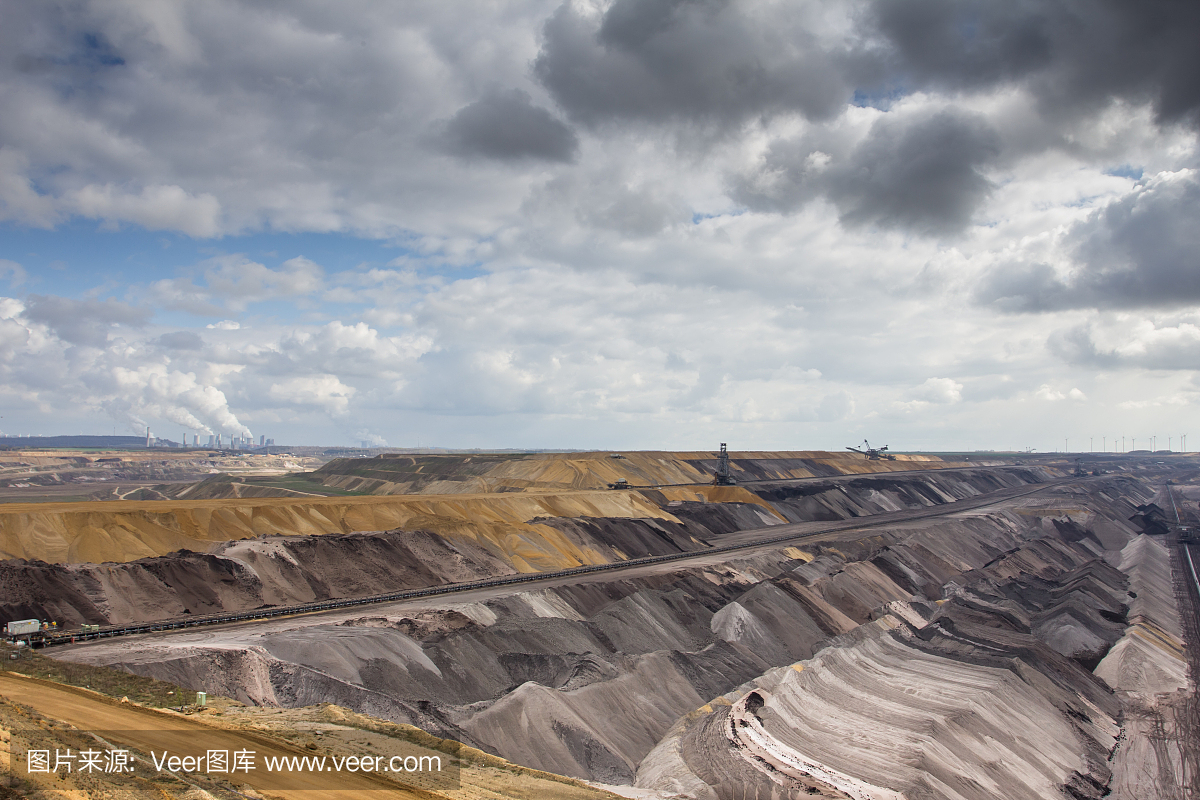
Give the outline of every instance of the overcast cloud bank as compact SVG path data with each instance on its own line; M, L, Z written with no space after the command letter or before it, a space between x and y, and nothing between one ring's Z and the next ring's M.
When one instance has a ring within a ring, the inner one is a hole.
M94 267L85 243L61 265L8 243L1 252L0 362L7 432L102 432L109 424L230 433L266 431L278 440L498 446L699 447L724 438L748 447L840 447L868 433L903 447L1054 447L1063 437L1183 429L1200 392L1197 133L1200 128L1200 9L1185 3L941 0L779 3L725 0L578 0L457 7L442 3L153 6L132 2L66 6L4 2L0 84L0 230L63 229L85 219L116 239L146 230L202 242L206 252L187 265ZM336 267L306 240L288 234L379 240L376 257Z

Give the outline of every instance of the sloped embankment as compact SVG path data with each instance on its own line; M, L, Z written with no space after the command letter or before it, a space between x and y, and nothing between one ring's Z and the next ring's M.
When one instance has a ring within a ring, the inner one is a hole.
M536 534L514 535L502 542L409 530L297 537L275 536L221 543L205 554L188 551L122 563L60 565L20 559L0 562L0 616L10 619L33 618L57 620L67 628L83 623L118 624L310 602L335 598L350 598L514 574L527 565L538 548L556 548L556 553L584 553L591 563L700 549L704 546L680 523L656 519L555 517L527 525Z
M1032 636L992 627L992 619L970 621L935 615L928 623L910 609L854 631L802 664L777 668L702 708L679 726L642 763L637 784L663 789L694 785L693 797L790 796L804 796L814 786L846 792L845 796L880 798L925 797L965 799L1100 798L1109 779L1106 758L1118 735L1119 703L1082 666L1063 658Z
M136 502L13 504L0 505L0 557L34 559L53 563L122 562L163 555L180 550L206 551L222 542L274 535L299 536L421 528L451 539L466 539L502 553L522 572L609 561L608 552L582 547L562 535L527 522L539 517L611 517L678 521L636 492L568 492L442 497L427 496Z
M1166 545L1162 540L1143 535L1130 542L1112 561L1130 576L1130 626L1094 671L1115 690L1124 708L1124 729L1122 739L1112 755L1113 773L1111 800L1149 800L1184 797L1189 778L1195 780L1194 766L1198 754L1189 751L1187 733L1196 722L1188 708L1194 704L1194 686L1189 686L1182 628L1172 589L1172 570Z
M35 618L57 620L66 628L82 623L117 624L309 602L338 597L350 597L513 573L512 566L484 549L467 542L454 543L425 531L258 539L225 544L212 553L184 552L126 563L61 565L22 561L0 562L0 614L8 618Z
M808 481L801 483L767 482L753 486L753 492L788 522L845 519L913 508L931 507L1023 485L1050 481L1055 475L1041 468L1011 468L1002 470L965 469L948 472L931 471L919 475L887 476L879 475L827 481Z
M371 494L435 493L440 494L602 488L621 479L635 486L710 484L718 468L714 453L642 451L616 454L600 453L405 456L384 454L372 459L338 459L328 463L307 476L327 486ZM968 465L944 461L936 456L897 455L894 460L869 460L858 454L815 451L790 452L731 452L731 474L740 482L935 469Z
M716 464L707 453L633 453L619 459L600 454L345 459L327 464L329 471L309 474L335 489L373 491L355 481L396 478L375 497L342 497L190 499L0 505L0 558L38 559L52 563L121 562L163 555L179 550L206 551L216 543L265 535L309 535L422 528L443 535L488 539L511 551L521 570L535 570L594 562L589 554L557 549L564 541L541 546L526 522L536 517L621 517L678 520L656 502L637 493L596 491L621 478L638 487L689 483L689 487L663 489L668 498L758 504L771 516L783 519L766 501L742 487L709 487ZM933 469L954 466L929 457L906 457L908 461L867 461L860 456L823 453L750 453L733 460L739 475L775 479L896 470ZM408 491L426 494L403 496Z
M724 798L723 785L768 788L755 764L726 764L718 747L683 751L687 727L669 732L682 715L703 722L705 703L780 667L820 657L831 647L845 650L867 640L863 628L891 609L887 648L908 647L912 660L936 666L897 683L933 694L944 676L960 675L963 702L972 686L980 700L957 716L912 718L934 748L955 748L952 738L933 736L939 725L962 725L982 736L1020 737L1019 727L1053 716L1064 741L1038 769L1044 785L1106 779L1091 763L1117 709L1106 689L1087 669L1121 634L1128 601L1124 575L1104 563L1097 528L1126 543L1136 532L1123 522L1134 511L1129 502L1071 496L1065 490L989 513L976 512L778 551L707 567L619 581L596 578L572 586L508 594L469 604L438 600L205 633L197 632L128 644L117 641L62 651L65 657L107 663L256 703L292 706L326 700L451 736L523 764L563 774L617 782L652 781L654 763L671 764L658 772L693 781L697 797L707 785ZM957 747L954 756L999 780L1007 773L985 762L1000 750ZM841 700L863 706L890 702L884 677L876 700L848 694ZM1006 692L999 705L987 706L985 694ZM684 761L662 761L665 753L685 754ZM900 667L879 660L883 675ZM1075 742L1077 727L1090 739ZM1035 686L1036 698L1017 684ZM900 620L912 636L899 636Z
M1154 584L1166 565L1163 546L1109 516L1105 539L1130 542L1120 551L1105 548L1093 529L1106 521L1084 502L1065 515L1037 514L1040 509L1020 509L1022 518L1037 518L1046 535L945 583L942 603L903 602L886 605L882 618L835 639L810 660L776 668L705 705L679 721L640 765L637 785L711 800L743 796L802 797L815 788L828 796L973 798L1121 797L1146 799L1178 797L1179 745L1153 730L1143 702L1131 705L1121 684L1136 684L1144 692L1174 691L1181 683L1183 663L1179 640L1169 633L1174 606ZM1132 582L1149 592L1128 591Z
M71 547L92 552L106 540L140 546L187 537L192 546L161 556L106 563L57 564L18 559L0 562L0 614L58 620L64 624L136 622L382 593L464 580L698 550L727 533L799 520L845 518L949 502L1047 477L1035 471L961 471L821 481L795 486L768 484L756 494L744 487L681 487L639 492L583 492L328 501L270 501L257 505L239 505L226 501L49 509L30 519L10 509L7 524L10 530L25 522L34 533L76 534ZM359 525L404 519L407 530L336 533ZM255 538L221 542L203 541L216 532L260 533ZM311 536L286 536L294 528L319 531ZM285 535L263 533L282 528Z

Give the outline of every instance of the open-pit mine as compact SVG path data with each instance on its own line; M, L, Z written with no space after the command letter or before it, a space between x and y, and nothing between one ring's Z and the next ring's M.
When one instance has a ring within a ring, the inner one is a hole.
M162 499L0 504L0 618L56 622L25 638L64 672L92 670L208 695L207 714L185 704L163 713L129 700L142 714L174 717L235 735L284 736L276 746L320 752L341 734L401 735L462 763L461 779L452 785L393 782L367 787L421 797L625 797L729 800L825 797L866 799L1200 798L1200 597L1198 519L1200 460L1181 455L1067 457L927 456L810 452L729 453L731 485L714 485L719 460L713 453L626 453L406 455L337 459L308 472L208 473L140 489ZM33 692L11 676L0 680L0 731L24 713L74 732L94 723L47 679ZM246 792L258 785L207 776L208 783L154 786L160 792ZM267 785L259 794L290 796Z

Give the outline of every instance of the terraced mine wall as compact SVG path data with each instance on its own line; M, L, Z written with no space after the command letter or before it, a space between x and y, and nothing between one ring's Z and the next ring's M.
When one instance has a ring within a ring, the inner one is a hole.
M8 512L36 533L77 531L76 549L90 549L122 535L139 545L186 536L206 552L189 549L125 562L56 564L22 558L0 562L0 613L10 618L53 619L66 626L134 623L372 595L484 578L702 550L721 543L724 534L794 521L838 520L909 508L929 507L1049 479L1045 471L1018 469L995 471L974 469L886 476L869 476L791 484L771 482L745 487L677 487L658 490L437 498L375 499L312 502L270 501L262 506L238 506L226 501L188 504L163 512L157 504L133 504L129 511L114 504L51 513L39 508L33 520ZM205 542L201 536L290 529L332 531L304 537L265 533L253 538ZM333 531L396 518L427 527L344 534Z
M315 535L425 528L447 538L467 539L502 552L523 572L608 561L606 553L583 550L565 538L526 522L539 517L612 517L673 520L671 516L637 493L593 491L445 497L375 497L141 502L0 504L0 556L67 564L120 562L165 555L179 550L206 551L228 541L275 535Z
M1097 516L1094 496L1061 517L1042 516L1047 535L942 585L943 600L932 604L912 598L887 605L878 619L834 639L813 658L773 669L683 717L640 764L636 785L700 798L809 796L809 790L839 797L1038 798L1181 798L1187 775L1183 767L1191 738L1182 713L1194 691L1185 676L1178 612L1172 597L1167 541L1161 537L1120 535L1122 513L1136 509L1111 507ZM1130 492L1126 484L1122 497L1145 503L1150 491ZM1097 524L1107 515L1109 525L1097 536ZM1117 496L1108 486L1100 497Z
M33 618L59 621L61 627L72 628L85 623L109 625L179 619L186 617L310 603L325 600L362 597L518 574L511 561L467 539L451 539L425 531L398 531L294 537L266 537L220 544L207 554L188 551L120 564L59 565L18 559L0 563L0 615L10 619ZM590 552L608 552L610 562L626 558L626 552L651 556L702 550L704 545L688 533L685 525L665 520L601 519L544 521L551 532Z
M1187 689L1174 606L1159 588L1167 549L1129 521L1154 492L1140 481L1116 475L1084 486L1065 486L994 508L852 534L699 567L622 580L599 578L535 591L499 592L470 602L436 600L129 642L114 641L62 650L61 657L111 665L260 704L294 706L324 701L423 727L541 770L704 798L772 797L1098 798L1111 789L1153 800L1179 767L1170 741L1152 740L1154 712L1170 720L1170 698ZM1144 714L1133 723L1133 694ZM758 512L748 503L732 515Z
M1004 470L962 469L946 472L930 472L917 475L876 475L826 481L818 480L801 482L765 481L753 485L750 490L777 514L788 522L821 520L828 521L866 516L909 508L931 507L1022 485L1045 482L1055 476L1051 471L1035 468L1012 468Z
M326 486L373 494L450 493L475 493L557 489L603 488L621 479L635 486L710 484L717 470L717 459L714 453L641 451L626 453L595 453L446 456L393 456L385 454L373 459L335 459L311 474L311 478ZM897 455L894 460L869 460L859 454L812 451L791 452L730 452L731 475L739 482L831 476L959 467L972 464L945 461L936 456Z

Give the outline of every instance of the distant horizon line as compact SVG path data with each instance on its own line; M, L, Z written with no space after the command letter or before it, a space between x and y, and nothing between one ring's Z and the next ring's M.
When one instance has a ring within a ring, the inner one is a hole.
M169 439L155 437L166 444L146 446L144 435L124 435L62 434L58 435L0 434L0 442L12 439L41 444L32 448L0 444L0 450L40 449L45 448L70 449L96 447L127 451L151 451L162 450L230 452L278 455L283 451L296 449L356 452L392 453L408 455L427 455L471 453L504 453L508 454L573 453L707 452L700 449L652 448L641 450L613 448L586 448L450 447L432 446L400 447L385 445L362 446L329 444L308 445L304 444L256 444L239 448L181 444ZM992 449L957 450L892 450L888 453L904 455L940 455L1067 456L1115 456L1137 454L1163 454L1182 455L1188 452L1174 449L1116 451L1018 450ZM842 454L842 450L817 448L787 449L772 449L731 450L745 453L766 452L821 452Z

